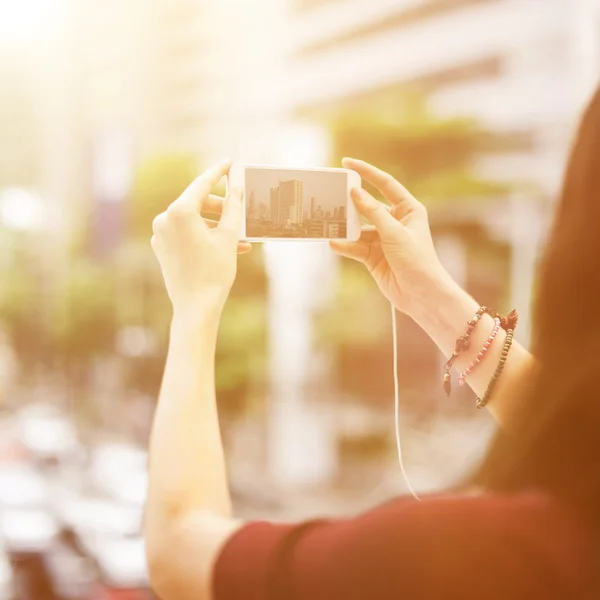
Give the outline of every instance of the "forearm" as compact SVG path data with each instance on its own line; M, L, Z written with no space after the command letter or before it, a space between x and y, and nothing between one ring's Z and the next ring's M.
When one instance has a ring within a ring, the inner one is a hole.
M411 316L427 333L438 346L445 357L450 357L454 349L456 340L465 333L467 321L471 319L479 308L479 304L463 290L448 276L444 275L436 281L414 306ZM504 370L495 388L494 393L488 405L489 410L500 424L504 425L510 422L511 416L518 408L523 389L534 366L534 360L530 353L517 342L513 342ZM505 339L507 334L501 329L485 357L467 379L467 383L479 397L483 397L500 359ZM483 346L492 331L494 324L492 317L484 315L472 333L470 349L466 352L460 354L454 363L455 371L453 378L456 386L456 372L463 372L471 363ZM443 375L440 371L440 389Z
M182 319L175 317L172 324L169 350L150 443L149 488L145 524L147 538L160 539L166 532L171 523L195 510L206 510L222 516L230 516L230 501L215 396L215 352L219 316L207 314L206 318Z

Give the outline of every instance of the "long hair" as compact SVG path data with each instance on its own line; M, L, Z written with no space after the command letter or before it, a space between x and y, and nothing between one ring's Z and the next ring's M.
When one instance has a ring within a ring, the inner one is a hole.
M508 491L535 489L546 492L569 505L592 527L600 541L600 89L586 110L572 150L555 220L541 265L534 304L532 349L539 366L531 384L521 399L522 409L510 427L498 434L473 482L489 490Z

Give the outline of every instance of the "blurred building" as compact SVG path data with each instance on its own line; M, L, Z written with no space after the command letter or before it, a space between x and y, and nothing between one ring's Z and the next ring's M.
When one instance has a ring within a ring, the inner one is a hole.
M57 0L49 11L42 7L34 14L28 14L26 8L6 8L6 23L0 32L0 79L3 91L0 101L0 188L23 188L41 196L46 206L44 229L59 227L65 222L65 198L73 195L77 180L77 154L73 142L73 121L77 116L74 106L74 97L71 77L72 65L69 59L72 54L67 31L64 0ZM22 229L29 229L24 221Z
M189 98L199 98L198 88L205 81L197 67L197 58L206 43L204 32L204 3L193 3L185 0L153 2L151 11L145 2L135 0L125 3L112 0L100 3L85 0L72 3L71 21L77 50L78 78L77 83L81 93L85 129L90 137L101 137L107 132L121 131L135 140L135 155L141 156L189 147L192 136L197 135L203 113L202 105L193 105Z
M265 62L265 39L271 17L267 6L253 7L230 1L159 0L150 6L141 0L133 0L124 4L115 0L99 3L89 0L73 1L73 26L77 33L77 43L88 129L95 131L124 129L132 136L141 155L154 155L158 152L187 151L210 158L222 151L223 140L228 143L251 118L252 106L251 96L253 91L269 94L254 75ZM272 54L270 42L266 47L267 54ZM266 67L270 69L271 61L266 61Z
M495 134L491 152L479 155L472 169L480 176L498 181L526 181L536 193L482 206L477 214L463 214L454 206L432 216L432 223L464 225L465 218L488 227L491 237L508 246L513 257L510 272L511 303L521 308L522 316L518 338L526 343L529 336L529 293L541 238L549 215L549 204L541 204L536 200L555 197L560 184L575 122L600 73L600 2L596 0L408 0L344 0L294 0L289 18L286 51L288 75L283 102L299 117L320 121L344 107L363 107L382 99L392 100L409 87L426 93L434 113L442 117L474 117L485 130ZM468 270L466 248L455 235L437 236L439 251L447 267L459 282L466 284Z
M410 85L426 91L436 112L447 116L464 115L478 118L483 126L497 133L510 152L479 157L478 172L495 179L529 179L540 184L543 196L555 195L575 118L600 73L600 0L261 0L253 3L236 0L103 0L55 0L54 12L63 16L52 35L0 64L3 81L8 81L12 93L0 96L0 186L16 184L36 187L64 228L58 239L65 244L87 218L94 201L103 205L104 225L118 234L118 213L125 205L135 168L146 159L172 153L191 153L202 163L227 155L241 161L315 165L328 162L327 137L305 126L285 128L295 120L318 121L321 112L392 96ZM283 245L267 255L271 284L272 423L275 470L281 477L320 478L332 469L331 437L314 433L320 420L304 403L306 375L314 369L310 316L318 295L326 296L336 269L332 259L316 250ZM519 260L512 262L510 274L514 304L526 312L538 234L533 226L539 215L521 203L504 220L517 227L501 227ZM450 236L437 242L458 281L465 280L465 248ZM328 223L314 197L310 205L311 228L343 236L338 223ZM279 193L270 196L271 215L279 212ZM303 219L302 204L296 201L296 220ZM518 333L527 331L525 317ZM315 447L306 452L308 438Z
M10 92L0 96L0 187L22 185L30 185L36 181L39 169L37 160L35 127L31 117L34 112L33 104L34 98L31 71L28 67L28 59L17 60L13 57L3 53L0 63L0 79Z
M287 160L314 162L325 140L301 139L285 144L290 135L280 127L293 114L312 117L323 108L372 99L413 83L429 93L435 109L442 114L474 116L502 135L513 152L481 159L481 170L493 177L526 177L542 183L548 192L555 190L561 174L565 150L576 114L600 70L600 0L377 0L268 0L258 3L183 0L129 1L56 0L53 4L54 33L31 50L2 62L3 78L13 91L0 102L1 132L0 173L7 183L32 180L67 222L76 222L81 199L92 195L94 161L100 161L100 172L112 172L111 191L124 193L132 166L144 158L172 152L189 152L207 161L226 154L249 162Z
M596 0L408 0L394 0L295 0L295 13L289 23L289 81L286 100L297 110L310 115L325 107L360 100L365 101L408 85L416 86L428 93L437 112L443 115L478 117L484 125L501 134L511 154L480 160L482 172L503 180L509 172L513 178L534 180L553 192L561 176L565 153L572 130L573 118L600 71L600 3Z

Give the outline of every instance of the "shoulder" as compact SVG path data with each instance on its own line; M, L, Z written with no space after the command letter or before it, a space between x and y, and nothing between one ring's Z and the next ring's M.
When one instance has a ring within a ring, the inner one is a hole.
M538 494L430 497L420 502L398 499L352 519L314 521L298 525L280 525L264 522L247 524L233 535L222 550L214 571L214 592L216 600L233 598L252 585L257 598L311 598L344 597L348 599L369 597L373 599L387 597L385 590L415 598L440 597L451 586L456 586L455 594L468 585L474 596L506 598L517 590L549 598L548 587L565 590L582 581L584 565L589 553L582 530L568 512L551 500ZM490 584L498 595L490 596Z

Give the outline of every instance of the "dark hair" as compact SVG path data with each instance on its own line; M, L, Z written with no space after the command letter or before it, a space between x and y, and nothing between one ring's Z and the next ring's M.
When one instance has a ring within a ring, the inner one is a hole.
M600 536L600 317L600 168L600 89L586 111L573 147L557 212L540 268L534 305L532 350L540 365L530 386L523 394L521 411L509 428L499 433L475 479L476 484L495 491L513 491L531 488L546 492L570 505Z

